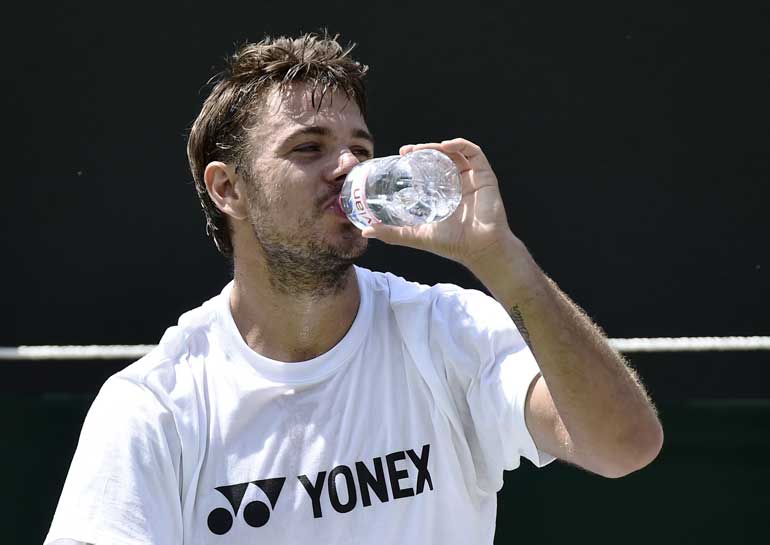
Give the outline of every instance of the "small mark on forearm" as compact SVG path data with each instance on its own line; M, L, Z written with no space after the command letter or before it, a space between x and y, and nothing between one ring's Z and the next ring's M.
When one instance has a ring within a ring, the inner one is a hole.
M509 311L509 315L510 315L519 332L527 345L531 348L531 343L529 333L526 326L522 315L520 310L518 306L514 305Z

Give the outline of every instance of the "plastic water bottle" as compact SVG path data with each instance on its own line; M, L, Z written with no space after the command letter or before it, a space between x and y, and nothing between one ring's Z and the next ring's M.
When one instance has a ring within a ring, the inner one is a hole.
M397 226L412 226L443 220L452 214L460 202L462 195L460 174L454 162L446 155L436 150L426 149L409 153L403 156L390 156L368 160L354 167L347 176L339 197L340 206L351 222L361 229L371 224L380 223Z

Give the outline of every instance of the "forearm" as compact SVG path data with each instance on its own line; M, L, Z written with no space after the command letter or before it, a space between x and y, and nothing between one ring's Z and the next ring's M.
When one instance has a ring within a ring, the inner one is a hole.
M661 428L653 407L635 375L622 358L609 344L599 329L538 267L525 247L512 236L494 252L470 266L471 270L508 311L535 355L566 434L564 440L576 463L605 474L618 474L617 467L634 466L658 452L662 438Z

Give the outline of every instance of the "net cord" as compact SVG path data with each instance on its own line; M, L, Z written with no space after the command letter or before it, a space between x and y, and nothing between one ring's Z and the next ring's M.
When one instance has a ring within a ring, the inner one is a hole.
M625 338L608 339L612 347L623 353L632 353L726 351L761 351L770 350L770 336L732 336L726 337ZM157 345L40 345L32 346L0 347L0 360L108 360L112 359L123 360L138 359L150 352Z

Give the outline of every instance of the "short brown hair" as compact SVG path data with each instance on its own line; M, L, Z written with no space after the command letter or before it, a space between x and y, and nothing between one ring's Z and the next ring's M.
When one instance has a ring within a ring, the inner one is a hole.
M320 109L327 92L341 91L358 105L362 115L366 117L366 99L363 79L369 68L351 58L350 53L356 44L350 44L343 48L338 42L338 35L331 36L325 31L320 34L312 33L295 38L266 38L258 43L247 43L228 59L225 69L209 82L213 87L190 131L187 148L188 159L206 221L206 231L222 254L229 257L233 252L227 216L218 209L209 196L204 180L204 170L211 161L221 161L233 165L238 169L245 169L244 156L248 149L248 130L253 127L266 94L275 87L283 87L294 82L310 83L312 105Z

